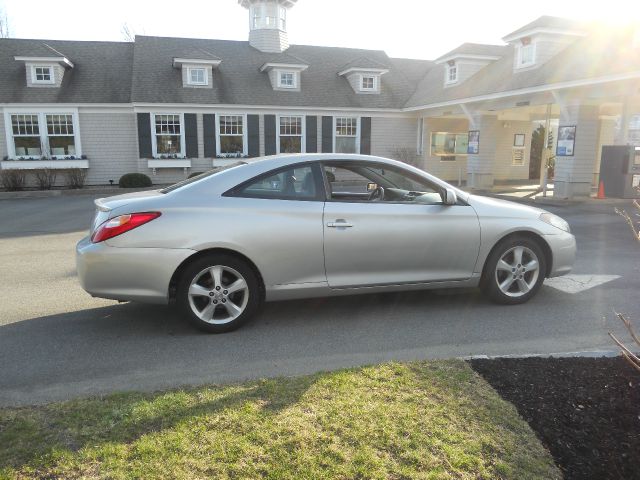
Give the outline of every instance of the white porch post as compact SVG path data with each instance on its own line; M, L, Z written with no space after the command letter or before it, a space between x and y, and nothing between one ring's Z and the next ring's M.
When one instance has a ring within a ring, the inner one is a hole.
M469 130L476 130L480 132L479 137L479 149L478 154L469 154L467 158L467 175L468 187L472 189L485 190L492 189L494 182L494 174L493 170L496 153L498 134L498 125L497 116L493 115L478 115L473 117L473 121L469 123Z
M554 191L554 197L568 199L589 196L591 192L591 186L599 138L599 107L588 105L566 105L561 114L559 127L559 136L563 126L576 126L574 150L572 156L556 156ZM556 145L562 140L556 139Z

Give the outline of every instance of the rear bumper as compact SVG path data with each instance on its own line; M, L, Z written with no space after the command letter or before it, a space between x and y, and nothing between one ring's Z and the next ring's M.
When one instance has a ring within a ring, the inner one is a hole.
M82 288L93 296L110 299L164 304L168 303L168 295L169 283L174 272L183 261L196 252L189 249L139 248L125 248L111 247L103 243L93 244L87 236L76 245L76 262L78 277Z
M571 233L563 232L559 234L545 235L544 237L551 249L553 261L549 275L549 277L556 277L569 273L573 267L577 251L575 237Z

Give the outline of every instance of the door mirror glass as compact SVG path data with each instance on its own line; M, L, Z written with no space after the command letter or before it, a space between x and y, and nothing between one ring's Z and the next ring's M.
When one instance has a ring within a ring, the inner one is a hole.
M453 205L457 204L457 196L454 190L452 189L447 188L444 192L444 196L443 203L446 205Z

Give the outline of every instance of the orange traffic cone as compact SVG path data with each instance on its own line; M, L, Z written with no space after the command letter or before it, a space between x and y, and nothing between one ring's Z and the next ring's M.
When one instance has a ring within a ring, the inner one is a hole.
M596 199L604 199L606 198L605 194L604 183L602 180L599 182L599 186Z

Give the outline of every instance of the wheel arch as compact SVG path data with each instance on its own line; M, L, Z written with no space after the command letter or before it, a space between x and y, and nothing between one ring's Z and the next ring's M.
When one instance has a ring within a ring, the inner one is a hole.
M549 245L540 234L529 230L521 230L517 231L511 232L497 240L485 258L482 271L481 280L483 282L486 278L487 263L499 245L507 239L518 238L526 238L536 243L540 247L544 254L546 271L544 273L544 277L547 278L552 271L553 259L553 254Z
M235 250L224 248L209 248L198 251L184 260L177 268L174 272L170 280L168 292L169 303L174 303L176 298L178 283L183 272L191 263L205 256L213 254L223 254L232 256L246 262L254 272L258 279L260 287L261 301L264 301L266 290L263 277L260 271L255 263L245 255Z

